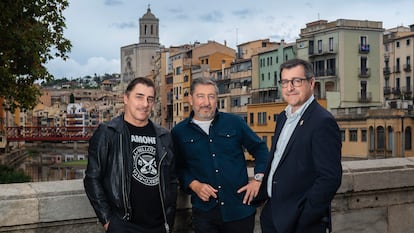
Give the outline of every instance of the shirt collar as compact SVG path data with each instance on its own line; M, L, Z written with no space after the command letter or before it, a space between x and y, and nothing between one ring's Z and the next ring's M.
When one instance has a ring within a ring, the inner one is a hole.
M293 106L289 105L285 108L285 113L287 118L298 117L298 116L302 116L304 112L312 101L314 100L314 95L311 95L305 103L297 110L293 113L290 111L292 111L292 107Z

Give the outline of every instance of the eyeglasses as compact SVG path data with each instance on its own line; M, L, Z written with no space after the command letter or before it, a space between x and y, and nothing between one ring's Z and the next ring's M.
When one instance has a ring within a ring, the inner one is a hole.
M282 88L284 88L288 87L288 84L291 83L293 87L298 87L302 86L302 82L306 80L308 80L308 78L294 78L290 80L279 80L279 82Z

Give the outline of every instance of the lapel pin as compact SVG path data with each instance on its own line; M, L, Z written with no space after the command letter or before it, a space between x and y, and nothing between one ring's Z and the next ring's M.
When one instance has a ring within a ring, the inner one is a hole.
M300 126L302 126L304 122L304 120L301 120L300 122Z

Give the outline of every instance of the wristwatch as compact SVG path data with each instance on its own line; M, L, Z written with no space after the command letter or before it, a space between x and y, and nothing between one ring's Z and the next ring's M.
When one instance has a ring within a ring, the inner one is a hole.
M258 173L254 175L254 180L259 181L257 182L262 182L264 175L265 174L259 173Z

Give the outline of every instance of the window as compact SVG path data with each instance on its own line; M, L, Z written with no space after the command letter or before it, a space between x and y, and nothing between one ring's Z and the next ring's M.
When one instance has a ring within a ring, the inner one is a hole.
M410 44L410 39L407 39L406 41L406 45L409 46Z
M333 45L334 47L333 42L334 42L333 37L330 37L329 40L329 51L333 51L334 50Z
M262 72L261 77L262 81L264 81L264 74Z
M175 74L178 75L182 73L182 67L180 66L181 67L176 67L176 71Z
M327 68L326 75L329 76L335 76L336 74L336 62L335 58L331 58L333 59L327 59Z
M254 113L250 113L250 118L249 116L250 120L250 124L253 125L254 123Z
M349 132L349 141L353 142L357 142L358 140L357 133L359 132L355 129L350 129Z
M318 40L317 44L318 48L318 53L322 53L323 48L322 47L322 40Z
M258 118L258 125L261 125L262 123L262 112L258 112L257 114Z
M265 112L258 112L258 125L263 125L267 123L267 121L266 117L267 113Z
M411 127L407 127L404 132L405 136L405 144L404 142L405 146L405 150L411 150L412 148L412 144L411 139L412 141L411 131Z
M398 40L396 43L396 47L399 48L400 46L400 42Z
M361 46L367 45L367 37L365 36L361 36L360 38L360 42Z
M367 64L367 57L361 57L360 60L360 69L361 69L360 71L361 75L367 75L368 71Z
M267 146L267 136L262 136L262 140L266 143Z
M310 40L312 41L309 41L308 54L312 55L313 53L314 55L314 41Z
M274 114L273 117L273 121L276 122L277 120L278 114Z
M385 148L385 142L384 144L385 140L384 129L382 126L378 126L377 129L377 150L384 150Z
M365 129L361 129L361 140L362 142L366 142L367 140L367 130Z
M411 90L411 80L410 76L407 76L406 79L406 87L405 91L408 92L412 91Z
M400 58L396 58L396 65L395 70L396 72L400 72Z
M387 132L388 130L388 138L387 149L388 151L392 151L393 149L394 141L394 137L393 137L394 135L393 130L391 126L389 126Z
M375 146L375 133L373 127L370 127L369 130L370 141L369 150L372 151L374 150Z

